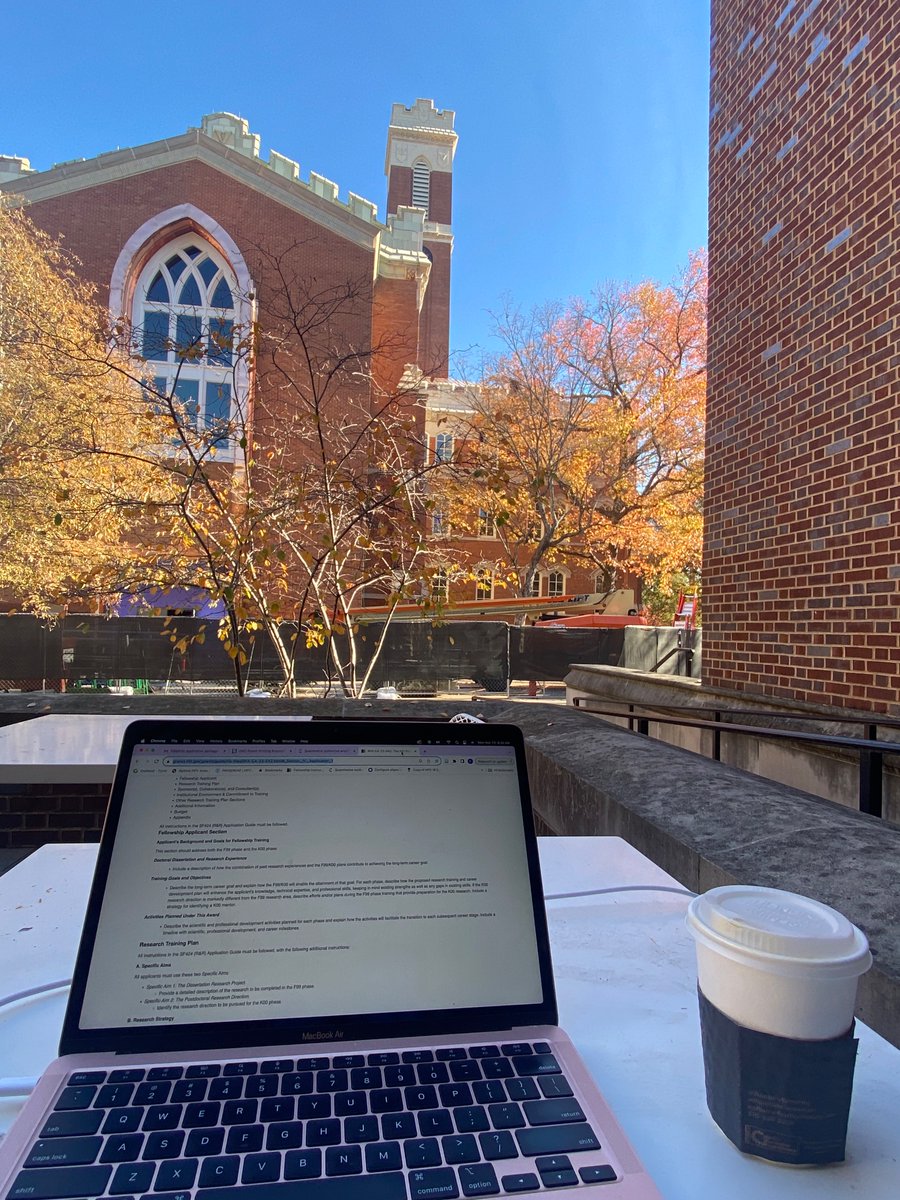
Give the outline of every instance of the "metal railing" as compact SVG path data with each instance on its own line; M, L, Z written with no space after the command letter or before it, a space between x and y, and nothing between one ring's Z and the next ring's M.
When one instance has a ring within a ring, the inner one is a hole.
M775 711L718 708L710 709L672 705L636 705L630 702L607 701L611 704L620 703L620 709L598 708L590 697L574 697L574 706L594 715L627 719L630 731L649 736L649 722L711 731L713 735L712 760L721 761L721 737L723 732L770 739L774 741L798 742L830 748L855 751L858 756L858 804L860 812L883 818L883 769L885 754L900 754L900 742L877 740L878 727L900 730L900 721L885 717L843 715L810 717ZM777 729L745 723L753 718L786 721L811 721L864 726L867 736L860 738L791 729ZM742 723L721 719L734 716L745 718ZM689 713L693 716L670 715L666 713Z

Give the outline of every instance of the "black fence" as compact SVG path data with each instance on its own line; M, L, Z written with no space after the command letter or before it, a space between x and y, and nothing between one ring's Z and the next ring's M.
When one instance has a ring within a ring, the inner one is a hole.
M67 616L52 626L26 615L0 616L0 688L66 688L102 686L114 681L149 684L154 690L191 684L233 686L234 666L216 635L217 621L190 617L107 618L96 616ZM414 684L436 686L460 679L471 679L481 688L504 691L510 679L561 681L573 662L615 665L623 660L624 630L513 628L498 622L453 622L437 627L426 621L391 623L371 677L371 687L392 684L413 689ZM276 652L266 633L261 630L247 646L249 657L246 673L250 686L276 685L282 676ZM329 679L329 658L324 647L306 648L302 632L295 642L295 677L298 683L318 684ZM361 626L357 634L361 673L366 668L383 628L375 623ZM285 626L288 645L296 628Z

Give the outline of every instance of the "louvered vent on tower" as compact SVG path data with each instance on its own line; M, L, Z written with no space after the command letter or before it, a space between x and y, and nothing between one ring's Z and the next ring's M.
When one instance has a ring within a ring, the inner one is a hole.
M412 205L425 210L427 215L429 207L430 177L430 168L425 160L419 160L412 166Z

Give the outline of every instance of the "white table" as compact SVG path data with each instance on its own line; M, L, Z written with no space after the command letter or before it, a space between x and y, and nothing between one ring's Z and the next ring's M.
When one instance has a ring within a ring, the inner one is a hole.
M6 783L79 783L112 783L126 727L136 719L168 720L185 718L180 714L148 716L137 711L128 716L111 714L49 715L15 723L0 729L0 778ZM310 715L274 715L262 713L249 715L209 716L202 715L192 718L198 720L258 721L273 720L312 720Z
M859 1026L860 1046L848 1143L848 1161L841 1166L803 1171L782 1168L741 1156L710 1121L705 1105L692 943L683 924L687 898L663 892L624 893L548 903L548 910L561 1022L574 1040L666 1200L830 1200L855 1195L868 1200L894 1200L900 1193L897 1117L900 1107L900 1052L864 1026ZM42 848L0 878L0 988L4 993L70 974L95 856L95 846L68 845ZM619 838L541 838L541 855L546 893L638 884L677 886L676 882ZM0 1076L37 1074L55 1055L65 998L56 993L0 1010ZM11 1101L0 1101L0 1129L7 1128L17 1108Z

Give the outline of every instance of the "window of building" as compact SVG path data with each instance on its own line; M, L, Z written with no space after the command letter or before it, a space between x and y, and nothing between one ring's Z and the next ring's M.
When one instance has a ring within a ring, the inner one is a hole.
M485 509L479 509L478 516L478 537L496 537L496 526L493 514Z
M532 579L529 591L530 597L539 597L541 593L541 575L536 573Z
M438 537L447 536L449 533L449 523L446 512L441 509L433 509L430 516L431 522L431 531L432 535Z
M486 568L482 568L477 573L475 589L475 599L492 599L494 592L494 572Z
M435 450L434 454L436 462L449 462L453 459L454 443L454 439L452 434L448 433L438 433L435 439Z
M449 589L449 578L446 570L440 567L431 578L431 598L436 601L444 602L448 599Z
M428 163L423 159L418 159L412 166L412 205L425 210L427 216L429 208L430 194L430 169Z
M565 594L565 580L563 572L559 571L550 571L547 576L547 595L551 597L558 597Z
M185 419L196 429L209 431L210 439L221 452L228 450L228 427L233 410L234 330L236 303L236 279L226 262L203 240L189 234L169 244L149 262L141 274L136 290L134 322L138 332L136 350L152 368L154 389L161 394L172 395L183 404Z

